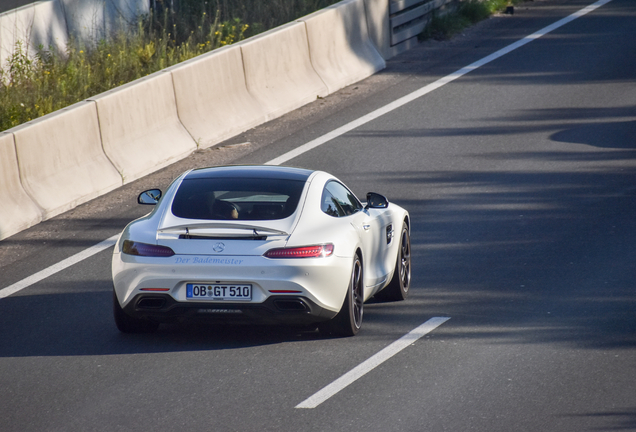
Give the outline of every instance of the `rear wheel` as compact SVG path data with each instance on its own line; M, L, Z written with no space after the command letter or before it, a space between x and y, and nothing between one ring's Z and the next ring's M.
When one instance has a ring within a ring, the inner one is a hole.
M120 305L114 290L113 291L113 309L115 322L118 329L124 333L150 333L156 331L160 324L147 320L145 320L132 317L124 312Z
M338 336L353 336L357 334L361 327L363 315L363 287L362 262L357 254L354 260L349 284L346 296L342 307L339 313L332 320L322 324L319 327L321 332Z
M400 244L394 274L388 286L374 296L380 300L391 301L398 301L406 299L408 296L411 278L411 256L410 235L408 227L405 223L402 228L400 239Z

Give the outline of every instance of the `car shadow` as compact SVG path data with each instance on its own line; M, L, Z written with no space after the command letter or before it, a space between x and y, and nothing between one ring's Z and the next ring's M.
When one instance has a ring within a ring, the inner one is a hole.
M255 325L225 325L197 322L162 324L156 333L136 334L123 334L117 330L112 315L112 290L98 288L90 292L71 292L52 294L16 295L3 299L0 303L0 357L52 356L99 355L230 349L325 338L314 328L297 328ZM109 285L108 281L92 281L93 286Z

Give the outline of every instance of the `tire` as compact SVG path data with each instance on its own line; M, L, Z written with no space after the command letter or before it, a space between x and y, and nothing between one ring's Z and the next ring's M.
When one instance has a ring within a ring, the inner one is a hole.
M339 313L332 320L322 324L319 327L321 333L332 335L345 337L354 336L359 332L362 324L364 300L363 270L361 258L357 254L353 262L351 275L347 291L343 305Z
M401 232L399 249L393 276L389 284L381 291L374 296L378 299L385 301L399 301L404 300L408 297L411 279L411 256L410 233L406 224L404 224Z
M117 328L123 333L151 333L156 331L159 327L159 323L132 317L125 313L121 307L117 298L115 291L113 289L113 306L114 318Z

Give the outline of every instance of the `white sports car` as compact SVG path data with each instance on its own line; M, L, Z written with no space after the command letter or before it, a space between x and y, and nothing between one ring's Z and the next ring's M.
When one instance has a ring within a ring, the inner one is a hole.
M114 315L117 326L121 332L147 332L156 330L159 323L187 319L211 319L229 323L248 322L316 325L326 333L347 336L355 335L361 328L364 302L373 296L389 300L404 300L408 295L411 275L410 244L410 219L407 211L377 193L368 193L365 205L338 179L325 172L277 166L226 166L190 170L179 176L164 193L157 189L142 192L137 200L141 204L157 205L150 214L130 223L122 233L115 247L112 262Z

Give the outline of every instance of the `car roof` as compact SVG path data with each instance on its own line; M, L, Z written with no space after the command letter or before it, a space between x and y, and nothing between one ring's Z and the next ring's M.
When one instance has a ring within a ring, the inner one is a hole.
M274 166L258 166L247 165L245 166L224 166L195 169L191 171L185 176L184 180L197 179L226 178L251 178L293 180L306 181L314 171L305 169L288 167Z

